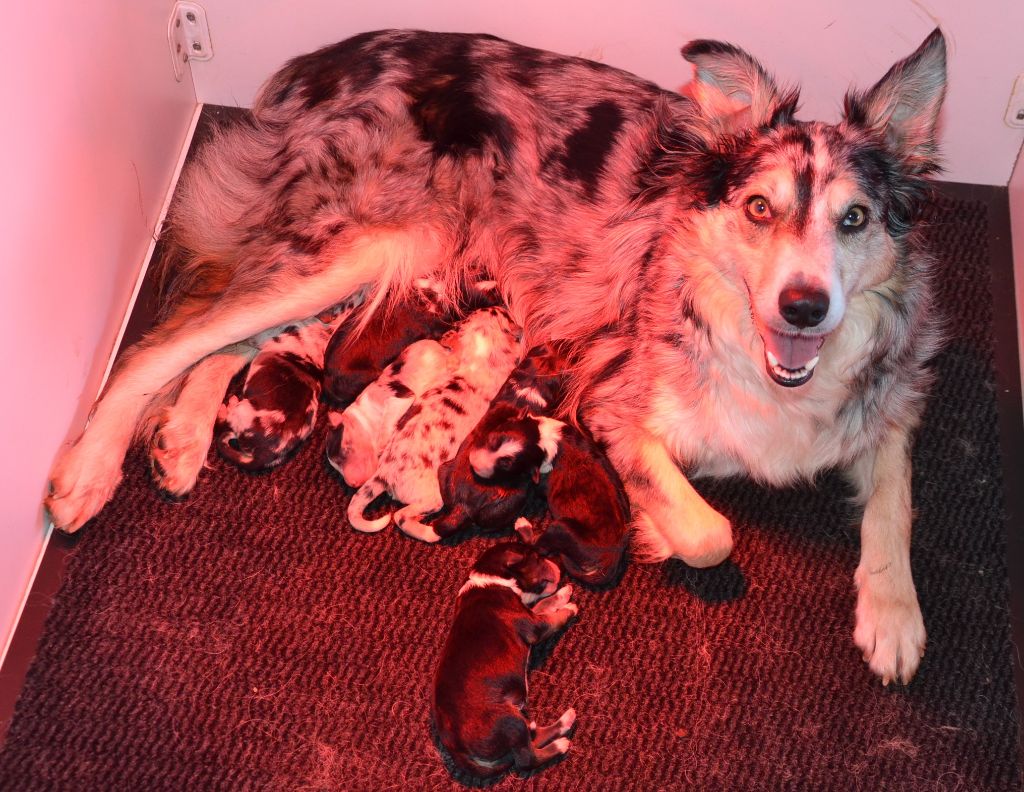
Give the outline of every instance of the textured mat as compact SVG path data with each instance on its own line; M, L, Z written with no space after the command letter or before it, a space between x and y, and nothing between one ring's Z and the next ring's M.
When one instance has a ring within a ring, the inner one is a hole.
M531 710L538 722L553 719L571 704L580 712L573 748L564 761L529 778L505 777L494 789L572 790L655 789L1015 789L1019 782L994 388L985 205L944 200L932 219L935 245L942 259L941 294L954 334L938 365L940 377L916 450L914 572L929 633L928 655L909 688L884 690L866 669L851 641L857 522L838 477L825 477L819 488L773 492L734 482L705 489L713 502L734 520L738 544L732 561L715 570L695 571L676 563L630 569L614 591L578 593L580 620L554 645L540 652L531 679ZM324 467L318 442L274 474L251 477L212 457L195 494L183 505L163 502L148 483L142 458L130 458L123 488L81 538L54 606L0 759L0 787L6 789L139 790L408 790L458 788L431 739L427 710L432 671L460 584L486 539L475 538L455 546L425 546L395 533L361 536L344 525L346 493Z

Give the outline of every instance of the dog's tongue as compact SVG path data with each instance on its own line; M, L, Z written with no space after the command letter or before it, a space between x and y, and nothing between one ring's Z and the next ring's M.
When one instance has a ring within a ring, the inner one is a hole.
M766 350L772 353L781 366L790 370L798 370L802 368L816 356L824 340L822 337L788 336L769 331L763 337Z

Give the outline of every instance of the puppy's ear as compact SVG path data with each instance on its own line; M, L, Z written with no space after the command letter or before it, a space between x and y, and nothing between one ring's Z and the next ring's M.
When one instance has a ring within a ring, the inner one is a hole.
M743 50L728 43L710 40L695 40L682 47L682 56L696 66L694 80L683 88L683 94L693 100L716 134L738 134L748 129L785 123L791 120L796 111L800 93L794 89L780 91L772 77L767 73L757 60Z
M936 28L913 54L895 64L875 86L863 93L849 92L845 98L844 117L849 124L866 129L882 137L891 151L901 158L911 174L928 174L938 170L936 137L939 113L944 98L946 83L946 44L941 30Z

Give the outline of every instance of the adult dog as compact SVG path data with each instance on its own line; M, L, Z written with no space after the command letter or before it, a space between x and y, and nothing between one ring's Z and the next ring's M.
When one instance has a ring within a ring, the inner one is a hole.
M176 274L166 313L157 328L122 359L81 438L56 461L46 504L57 527L74 532L101 508L120 481L122 458L153 397L175 391L187 405L218 389L245 356L212 354L274 325L311 316L364 287L371 308L402 298L417 278L430 277L454 296L469 269L495 278L530 344L565 338L573 361L566 413L582 418L606 448L631 500L639 555L654 560L674 555L695 566L717 565L732 551L731 524L698 496L686 477L744 474L779 486L836 466L846 468L864 506L854 640L882 681L911 679L923 654L925 632L909 565L911 510L909 449L928 381L925 365L938 343L930 308L928 270L913 222L936 164L936 123L945 88L945 41L938 30L868 91L848 93L841 122L833 125L795 120L798 92L780 89L754 58L727 43L694 40L681 51L697 70L684 96L610 67L523 47L490 36L387 31L364 34L290 62L263 87L250 122L219 132L184 176L165 234L187 261ZM178 416L159 433L164 443L183 446L168 477L180 494L193 484L205 453L203 433Z

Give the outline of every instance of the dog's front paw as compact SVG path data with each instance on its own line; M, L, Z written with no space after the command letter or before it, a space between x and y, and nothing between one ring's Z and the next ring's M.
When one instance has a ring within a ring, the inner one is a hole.
M881 678L884 686L895 680L908 684L917 670L924 653L926 642L926 633L917 597L909 573L894 578L888 569L872 571L860 566L854 576L858 591L854 640L872 671Z
M149 451L152 476L157 487L166 494L175 499L183 498L191 492L205 463L212 439L212 427L199 426L180 418L172 407L163 411L151 439Z
M663 510L637 513L633 524L634 556L642 563L658 562L673 556L679 558L690 567L703 568L716 566L728 558L733 548L732 526L729 520L705 504L701 504L704 508L682 508L673 514Z
M104 451L103 447L80 440L78 444L66 450L57 461L52 472L47 495L44 500L44 505L55 527L67 533L75 532L100 511L113 494L122 478L122 454L115 449Z

